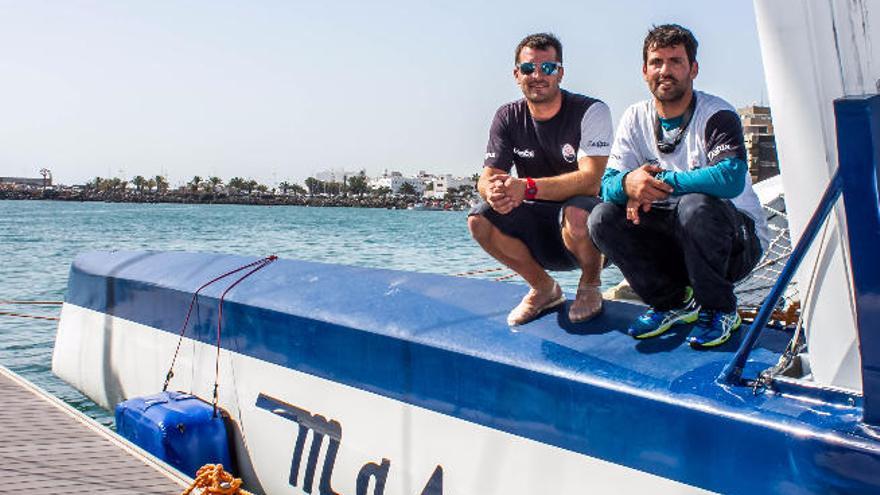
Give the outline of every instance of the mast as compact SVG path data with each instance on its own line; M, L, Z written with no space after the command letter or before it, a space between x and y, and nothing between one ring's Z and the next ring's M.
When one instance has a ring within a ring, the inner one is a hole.
M770 103L773 112L780 166L793 242L799 238L829 181L838 167L837 131L834 118L834 100L842 97L878 93L880 86L880 0L834 0L791 2L755 0L755 9ZM813 378L817 383L862 391L862 374L846 219L843 204L839 202L830 217L825 231L807 256L797 277L800 295L805 304L803 313Z

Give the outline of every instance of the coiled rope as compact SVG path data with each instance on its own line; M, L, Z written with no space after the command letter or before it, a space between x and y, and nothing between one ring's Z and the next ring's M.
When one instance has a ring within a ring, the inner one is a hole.
M251 495L250 493L240 488L242 481L240 478L235 478L231 474L224 471L222 464L206 464L199 469L193 482L190 486L181 493L181 495L190 495L194 490L199 489L199 493L203 495L209 494L224 495Z

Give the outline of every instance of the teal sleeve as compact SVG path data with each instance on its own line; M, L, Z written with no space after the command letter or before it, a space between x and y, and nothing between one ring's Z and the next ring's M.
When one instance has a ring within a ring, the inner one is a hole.
M744 160L735 158L726 158L711 166L688 171L661 171L656 178L674 187L672 195L680 195L690 193L702 193L721 198L729 199L740 195L745 187L745 182L748 166ZM603 187L605 182L603 177Z
M604 201L621 205L625 205L628 199L623 186L623 180L626 174L614 169L608 168L605 172L602 178L601 196Z

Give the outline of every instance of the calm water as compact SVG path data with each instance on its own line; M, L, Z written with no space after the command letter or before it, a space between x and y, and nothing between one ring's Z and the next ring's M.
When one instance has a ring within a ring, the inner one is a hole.
M78 253L90 250L175 250L220 252L259 256L275 254L280 257L363 266L448 274L498 267L498 263L481 251L468 235L465 212L406 211L278 206L115 204L37 201L0 201L0 300L62 300L65 294L69 265ZM54 343L56 322L0 316L0 364L4 365L107 425L112 424L112 416L51 374L51 356ZM0 306L0 310L56 316L58 307ZM566 291L573 291L578 280L575 273L556 274ZM620 275L607 270L603 275L604 284L616 283ZM505 271L476 275L490 279L510 272ZM522 283L517 277L508 283Z

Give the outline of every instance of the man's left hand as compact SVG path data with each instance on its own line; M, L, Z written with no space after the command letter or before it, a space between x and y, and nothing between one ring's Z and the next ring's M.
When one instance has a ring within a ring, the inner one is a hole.
M648 201L644 202L640 202L637 200L632 198L627 201L626 208L626 219L632 221L635 225L639 225L640 221L640 210L646 213L650 211L652 203Z
M526 180L512 177L510 177L504 182L504 187L507 195L516 207L522 204L522 203L525 198L525 193L527 186Z

